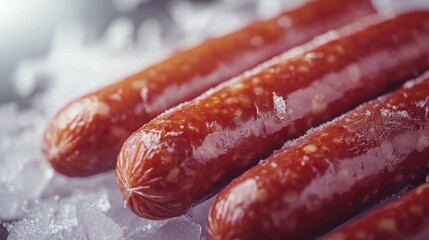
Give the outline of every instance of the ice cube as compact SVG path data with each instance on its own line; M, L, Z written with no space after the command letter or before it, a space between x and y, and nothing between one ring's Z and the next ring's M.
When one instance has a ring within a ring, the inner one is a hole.
M202 230L200 225L196 224L185 217L182 216L171 220L163 226L158 230L152 240L198 240L201 238L201 234Z
M9 176L9 179L0 178L0 192L2 196L0 199L0 219L7 219L12 220L23 216L24 212L23 206L27 200L39 197L47 185L53 174L52 169L43 161L32 161L21 167L17 166L16 167L19 171L13 176Z
M34 161L25 165L23 169L19 175L24 176L23 189L21 190L25 192L25 197L29 199L35 198L39 196L42 192L53 175L53 171L51 167L44 161Z
M18 219L23 216L23 208L22 208L25 202L25 199L19 198L13 193L7 192L0 192L1 195L0 200L0 219L5 220L13 220Z
M75 229L77 224L74 207L68 200L62 200L58 198L54 198L43 201L35 201L29 202L26 208L27 215L23 219L8 226L10 232L9 239L32 239L36 240L41 239L82 239L83 234Z
M11 225L11 229L9 233L8 240L28 240L39 239L43 239L44 235L45 235L44 228L40 226L42 221L38 220L29 219L25 219L23 220Z
M98 211L108 211L110 208L110 203L108 197L108 190L104 189L94 190L94 189L85 191L81 189L78 191L74 191L69 197L60 197L58 196L30 201L25 205L24 210L25 215L23 219L10 226L10 230L11 236L17 236L11 239L20 239L26 236L32 236L32 239L83 239L84 237L85 229L82 224L78 222L76 211L76 206L79 201L90 201ZM103 224L99 228L105 227L105 222L102 218L99 222ZM41 234L35 235L31 233L37 231ZM68 181L73 182L73 178Z
M87 239L91 240L95 240L120 239L123 234L122 228L118 225L111 219L102 211L89 201L83 200L77 201L76 210L76 214L78 221L78 223L81 227Z
M133 218L134 222L125 226L126 235L125 239L137 239L135 240L144 239L153 239L154 235L159 231L161 227L165 225L169 220L164 220L160 221L154 220L149 220L136 217L137 218Z
M132 213L130 209L123 206L123 200L119 190L115 184L109 191L109 200L112 207L108 212L108 215L111 216L111 219L121 226L123 226L125 239L151 239L154 234L165 224L169 221L168 220L158 221L143 219Z
M191 211L187 213L187 217L192 221L202 226L204 226L208 215L208 212L216 197L212 197L212 198L207 200L200 204L194 207Z
M73 195L81 194L85 195L85 192L89 192L95 189L113 189L117 188L114 178L113 171L103 173L99 174L89 177L85 178L71 178L63 176L56 173L42 195L44 197L50 197L56 195L63 197L67 197ZM101 196L105 197L104 195Z

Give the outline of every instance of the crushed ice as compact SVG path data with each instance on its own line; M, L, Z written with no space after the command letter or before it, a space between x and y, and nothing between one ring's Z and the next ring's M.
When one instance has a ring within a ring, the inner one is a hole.
M286 113L286 103L282 96L278 96L274 91L273 93L273 101L274 107L276 114L277 117L282 120L285 117Z

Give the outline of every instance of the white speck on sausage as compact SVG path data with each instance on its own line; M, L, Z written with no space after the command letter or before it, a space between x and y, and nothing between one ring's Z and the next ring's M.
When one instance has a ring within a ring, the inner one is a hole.
M420 152L424 151L428 146L429 148L429 137L427 136L422 135L422 137L421 135L417 142L416 150L419 152Z
M409 208L411 209L409 209L412 214L418 215L422 216L423 214L423 210L422 206L416 205L414 205Z
M143 80L136 80L131 83L131 87L134 89L139 90L145 85L145 81Z
M389 232L395 232L397 227L396 224L396 220L391 218L386 218L388 219L382 219L378 224L378 228L381 230Z
M264 93L264 89L263 89L260 87L255 87L254 89L254 93L257 95L262 95Z
M314 153L318 150L317 146L313 144L309 144L305 146L301 149L306 153L309 154Z
M331 64L335 62L336 61L336 57L333 55L329 55L327 58L327 62Z
M361 72L359 66L356 64L351 64L348 68L348 74L352 82L355 83L359 82L359 81L361 77Z
M253 36L250 40L250 42L252 46L256 46L256 47L260 46L264 43L264 39L261 36L257 35L255 36Z
M325 96L320 94L317 94L313 97L312 102L312 110L315 114L323 112L326 109L327 105L326 98Z
M100 115L107 116L108 116L109 112L110 112L110 108L105 102L101 101L97 101L95 107L95 113Z
M278 26L279 26L283 28L287 28L291 26L292 25L292 21L289 17L285 16L280 17L277 21Z

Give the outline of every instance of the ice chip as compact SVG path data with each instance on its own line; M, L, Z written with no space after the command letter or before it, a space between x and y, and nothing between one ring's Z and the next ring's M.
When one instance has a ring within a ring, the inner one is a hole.
M42 197L48 197L52 196L57 195L61 197L67 197L71 195L84 194L85 196L87 192L95 191L93 189L100 189L97 199L101 197L106 198L108 194L106 192L108 188L109 194L112 189L116 190L117 187L114 179L113 172L109 171L104 173L98 174L90 177L84 178L70 178L62 175L56 174L53 177L49 185L45 190Z
M208 215L209 210L214 201L216 197L212 197L212 198L207 200L200 204L194 207L191 211L187 213L187 217L192 221L202 226L204 226Z
M201 237L201 226L198 225L192 222L185 217L181 216L183 217L176 218L170 221L160 228L152 240L199 240Z
M44 161L35 161L29 163L25 165L22 171L21 175L23 175L25 179L24 180L23 191L25 192L26 198L35 198L39 197L50 180L54 174L52 168Z
M24 205L26 199L25 198L17 197L14 193L6 192L0 192L1 197L0 198L0 219L5 220L14 220L19 218L23 216L23 210L22 206Z
M160 230L160 228L166 224L169 220L155 221L157 220L149 220L136 217L132 218L128 217L128 219L132 219L135 221L130 224L127 224L125 227L126 235L125 239L133 239L137 240L144 239L152 239L156 233Z
M11 224L12 229L9 233L8 240L28 240L39 239L43 239L43 237L46 233L42 230L45 230L40 226L42 221L38 220L29 219L25 219L23 220L12 225Z
M93 190L85 190L79 189L72 192L70 196L64 197L56 196L27 201L22 207L24 216L23 219L11 225L9 230L12 236L18 236L13 239L20 239L27 232L39 231L41 233L34 236L30 239L83 239L85 231L92 231L92 229L88 230L84 228L82 221L78 222L76 207L80 201L87 201L93 203L94 208L101 212L110 210L110 203L108 197L108 189ZM108 225L106 218L99 220L101 226L97 226L100 228L107 226L115 230L112 224ZM75 180L69 179L68 185ZM88 209L87 211L91 213Z
M130 211L131 210L123 206L123 200L119 190L115 184L109 188L108 197L109 203L111 207L107 212L108 214L114 222L123 227L125 239L133 239L137 240L144 239L151 239L152 237L168 220L160 221L156 221L144 219L139 217ZM113 180L113 175L109 174L112 178Z
M273 101L276 114L276 116L280 119L284 119L286 112L286 103L282 96L278 96L277 94L273 92Z
M85 237L90 240L105 240L109 239L113 240L122 238L123 232L122 228L118 225L102 211L93 204L88 201L84 200L77 201L76 209L76 213L78 224L82 227Z
M6 178L0 177L0 193L2 197L0 199L0 219L6 219L13 220L17 218L22 217L24 209L23 208L25 202L30 199L34 199L40 196L53 175L52 169L43 161L33 161L22 165L18 168L14 169L19 171L14 173L16 175L10 175Z

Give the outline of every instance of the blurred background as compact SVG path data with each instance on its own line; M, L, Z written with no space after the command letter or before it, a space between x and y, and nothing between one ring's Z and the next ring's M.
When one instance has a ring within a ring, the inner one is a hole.
M87 26L86 41L90 41L101 36L114 19L125 18L131 21L136 27L147 19L154 19L169 29L163 28L164 32L174 31L175 26L169 8L174 0L96 0L34 0L30 1L24 0L0 0L0 103L14 100L18 100L23 104L32 96L34 88L19 97L13 89L12 85L18 74L16 70L19 63L26 59L33 59L46 55L52 44L54 33L63 23L78 22ZM212 2L212 0L193 0L190 2ZM26 78L19 75L18 78Z
M32 1L18 0L0 0L0 57L1 61L0 68L0 102L10 101L16 98L11 86L13 71L17 64L24 59L38 57L44 55L49 48L54 30L58 23L72 19L83 19L101 31L112 18L119 13L115 11L112 2L99 0L86 1L82 0L71 1L65 0L36 0Z

